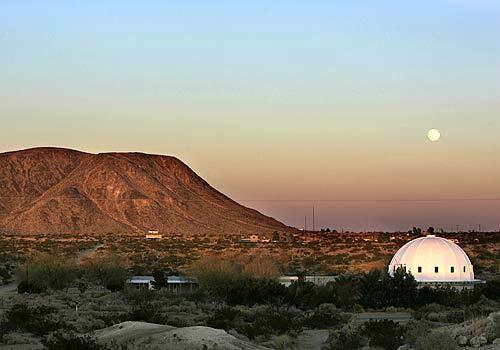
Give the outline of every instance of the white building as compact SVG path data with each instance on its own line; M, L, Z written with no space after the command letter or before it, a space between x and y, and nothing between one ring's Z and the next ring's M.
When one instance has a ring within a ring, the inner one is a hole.
M167 276L167 287L170 292L177 293L189 293L194 291L198 286L198 279L193 277L177 276Z
M293 285L291 284L299 281L299 277L297 276L282 276L278 278L278 282L286 287Z
M131 287L135 287L137 289L144 289L153 290L154 288L154 284L153 284L155 280L153 276L134 276L132 277L126 281L127 285Z
M325 286L331 282L335 282L338 278L338 276L311 275L303 276L303 281L306 283L312 283L318 286ZM299 276L282 276L278 278L278 282L286 287L288 287L295 283L299 281Z
M160 239L162 238L162 234L160 234L158 230L149 230L147 234L146 233L146 238L149 239Z
M430 285L460 285L462 286L473 285L482 281L475 280L473 266L466 253L456 244L449 240L429 234L428 236L415 239L402 246L394 256L389 265L389 273L392 277L398 268L402 268L413 275L418 283Z
M198 279L193 277L179 276L167 276L165 279L166 285L166 289L171 292L176 293L184 293L193 292L198 286ZM154 281L155 283L155 278L152 276L134 276L126 281L127 286L130 288L140 289L155 290Z

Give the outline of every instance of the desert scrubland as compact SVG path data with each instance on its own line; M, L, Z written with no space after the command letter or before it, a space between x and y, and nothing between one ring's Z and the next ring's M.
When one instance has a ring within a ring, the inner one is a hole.
M413 279L402 272L393 278L381 271L396 250L413 236L409 234L368 233L364 234L320 232L284 237L274 243L240 243L238 236L225 238L201 237L196 238L168 237L161 240L147 240L142 236L81 236L76 239L68 236L19 236L6 234L1 236L3 285L0 289L1 346L7 349L136 349L170 348L175 349L339 349L378 348L450 349L471 347L495 350L500 342L500 298L498 234L442 234L458 241L472 259L478 277L488 281L472 290L460 291L452 289L419 289ZM173 294L164 289L150 291L126 289L125 280L132 274L155 274L160 270L169 274L181 274L199 277L200 287L190 294ZM275 278L284 274L333 274L341 277L325 286L318 286L300 281L287 288L279 284Z

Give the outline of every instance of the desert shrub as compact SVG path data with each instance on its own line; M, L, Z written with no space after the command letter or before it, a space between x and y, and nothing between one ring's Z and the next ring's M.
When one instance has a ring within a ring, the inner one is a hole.
M167 317L161 311L157 306L151 303L143 303L134 307L130 315L130 320L161 324L167 324Z
M131 320L131 316L130 313L126 312L100 312L102 313L98 313L95 317L96 320L100 320L104 326L105 327L100 327L103 328L108 327L119 323Z
M110 345L104 345L97 343L94 339L89 336L80 336L73 333L63 332L58 331L50 335L50 336L43 340L43 343L48 350L65 350L69 349L74 350L127 350L126 346L122 345L121 347Z
M382 320L378 321L371 321L366 323L364 327L365 331L365 335L369 338L370 346L377 347L381 347L388 350L394 350L398 348L401 344L401 337L403 333L402 329L398 324L393 321L389 320Z
M500 301L500 280L496 279L498 280L491 280L486 282L486 284L479 287L478 290L480 290L481 294L491 300Z
M55 314L55 309L46 306L30 307L25 304L17 304L12 306L12 308L6 312L2 321L0 324L1 336L9 332L15 331L28 332L41 336L60 329L72 329L73 327L58 319Z
M11 272L10 265L8 266L0 266L0 281L3 283L1 284L6 284L10 281L11 277Z
M454 323L456 324L461 323L465 321L465 314L464 310L452 310L445 313L444 323L445 322L450 323Z
M500 312L496 312L491 314L487 317L490 322L489 326L487 330L487 336L489 340L493 340L497 338L500 338Z
M434 303L430 303L419 308L415 313L416 316L421 317L419 316L425 317L426 314L433 313L437 313L446 311L446 307L442 305Z
M370 271L362 276L360 287L360 304L365 307L370 308L380 308L389 306L404 307L410 307L414 305L418 292L417 287L417 283L412 275L405 273L402 269L398 269L392 278L388 273L377 270Z
M428 321L411 321L406 325L403 337L406 343L415 343L418 338L423 337L430 333L431 325Z
M258 336L262 336L277 335L292 332L297 332L301 330L301 322L298 316L288 309L271 307L265 307L265 308L257 312L254 317L250 318L251 323L248 323L237 331L252 339ZM249 319L245 320L249 322Z
M321 293L318 293L319 288L313 284L299 280L298 282L294 283L286 289L285 297L284 302L289 305L291 305L302 308L313 308L318 306L324 303L333 303L333 291L329 288L320 288L322 290ZM332 294L328 295L330 291ZM321 296L317 295L321 294Z
M473 303L479 300L480 295L474 291L466 290L460 291L454 288L450 287L434 288L425 287L418 290L418 294L413 306L419 306L431 304L437 304L447 306L456 307L460 307L464 305L468 305Z
M457 342L453 336L449 333L445 331L435 331L418 338L415 343L415 349L418 350L439 349L442 350L456 350L458 346Z
M48 289L45 283L40 284L33 280L22 280L18 285L17 289L20 294L26 293L35 294L39 294L44 292Z
M333 288L334 302L337 306L342 307L346 307L351 308L358 303L360 296L360 285L359 278L349 275L341 276L335 281L330 283L325 287L329 287Z
M189 269L189 273L198 277L202 281L206 278L212 279L214 275L229 276L234 276L241 275L243 269L242 265L233 261L225 260L213 255L209 256L205 256L196 261L191 265Z
M123 264L123 262L118 257L108 256L101 259L90 261L83 265L82 268L83 275L87 280L105 287L111 291L118 291L123 290L125 282L129 275L129 273Z
M160 289L167 286L168 285L167 281L167 277L163 269L155 269L152 275L154 278L153 284L154 288L159 290Z
M340 311L332 304L322 304L309 315L303 322L303 326L313 328L326 328L336 326L343 322L344 320Z
M197 275L199 280L200 286L200 292L204 293L211 297L224 300L227 299L229 292L229 286L237 280L237 275L231 273L221 272L204 272Z
M295 340L291 336L286 334L276 336L272 337L268 342L262 343L262 345L273 349L280 350L285 350L294 349L295 347Z
M252 306L258 304L273 304L278 305L282 303L286 293L286 288L277 281L273 279L261 278L255 278L243 277L229 274L215 273L205 274L200 281L201 292L226 302L230 305L241 305Z
M25 291L29 293L30 289L34 291L50 289L58 290L69 287L75 280L78 276L78 270L74 261L47 255L40 255L35 257L20 268L20 278L21 282L26 282L25 287L26 285Z
M144 303L158 299L158 292L148 290L148 289L143 288L139 289L131 288L125 288L123 292L124 295L128 301L135 304L139 304Z
M216 311L207 321L207 326L214 328L221 329L229 330L233 328L237 328L236 325L236 320L242 317L241 311L234 308L229 307L225 307Z
M271 279L242 278L242 279L235 281L229 286L227 298L227 302L232 305L243 305L252 306L256 304L280 304L285 295L286 289L285 287L275 280Z
M323 345L321 350L353 350L358 349L361 345L361 340L362 336L358 328L354 324L350 323L337 330L330 332L329 337Z
M436 304L430 304L419 309L414 312L414 316L418 319L423 319L436 322L455 323L455 324L465 322L465 310L451 309L451 310L444 306Z
M500 304L497 302L487 298L483 296L479 301L474 304L470 305L465 308L465 319L472 319L480 317L486 316L500 309Z
M280 271L276 265L274 260L271 256L267 255L260 255L258 259L253 259L249 262L244 265L243 270L243 274L244 274L250 277L257 278L274 278L280 276Z
M259 337L263 338L267 338L272 335L277 335L297 332L301 330L301 318L299 312L295 312L287 308L282 308L267 306L260 306L258 307L242 310L230 307L226 307L216 311L207 321L207 326L215 328L219 328L227 330L235 329L238 333L242 334L252 339Z

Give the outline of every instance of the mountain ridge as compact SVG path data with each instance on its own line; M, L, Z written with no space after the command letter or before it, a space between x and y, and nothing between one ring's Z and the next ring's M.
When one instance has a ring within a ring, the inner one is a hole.
M93 154L70 149L51 147L42 147L23 150L0 153L0 229L23 233L63 233L104 234L112 232L132 233L156 229L166 233L195 234L269 234L275 231L288 231L295 230L270 217L266 216L253 209L242 206L214 188L176 157L134 152L114 152Z

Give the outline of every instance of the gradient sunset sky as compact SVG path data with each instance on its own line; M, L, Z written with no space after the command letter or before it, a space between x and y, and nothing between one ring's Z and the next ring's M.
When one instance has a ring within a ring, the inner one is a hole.
M451 228L500 229L500 0L372 1L34 1L3 0L0 9L0 152L39 146L60 146L92 152L135 151L178 156L217 189L237 200L289 224L302 227L305 215L310 217L313 204L316 208L316 226L342 229L405 230L415 225ZM443 137L434 144L425 137L430 128L439 128Z

